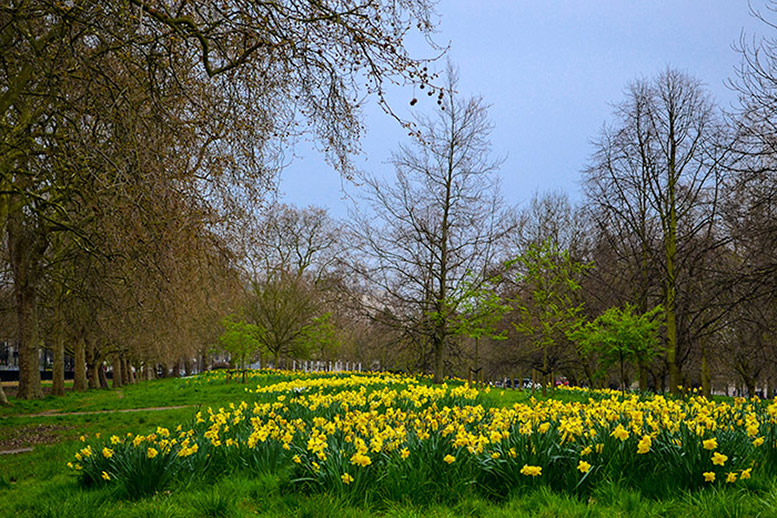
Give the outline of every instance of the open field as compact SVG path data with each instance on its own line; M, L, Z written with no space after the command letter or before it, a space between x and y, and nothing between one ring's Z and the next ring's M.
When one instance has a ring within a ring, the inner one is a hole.
M518 390L478 392L454 382L444 387L430 385L427 380L388 375L304 376L263 372L253 375L246 385L225 382L222 373L188 380L166 379L125 387L118 391L94 391L31 402L17 401L11 409L0 409L0 451L33 447L32 452L0 455L0 516L601 516L777 516L777 483L774 478L775 406L767 402L737 400L713 404L699 399L623 398L616 393L593 393L565 390L545 399Z

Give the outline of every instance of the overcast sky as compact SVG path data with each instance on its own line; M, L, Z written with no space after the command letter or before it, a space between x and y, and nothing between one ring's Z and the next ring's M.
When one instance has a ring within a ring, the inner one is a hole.
M773 36L768 27L750 15L747 0L439 0L440 22L435 42L450 46L449 56L460 69L460 95L481 95L490 106L490 117L495 126L491 139L495 154L507 157L499 172L506 201L521 206L536 192L563 188L577 201L581 174L593 149L591 143L605 123L611 120L612 104L622 100L628 83L640 78L653 76L668 67L677 68L702 81L719 105L727 108L736 103L736 94L727 88L724 81L733 76L740 59L734 48L744 30L745 37ZM299 155L282 173L280 187L282 201L300 206L315 205L327 208L334 217L345 217L351 202L344 198L343 189L352 194L358 188L342 180L309 145L301 144L295 152ZM399 142L407 138L397 123L371 104L364 109L367 134L363 141L364 157L356 161L360 168L381 175L393 175L392 167L385 163ZM392 104L401 115L409 117L413 110L434 110L434 102L420 102L411 108L408 102L418 93L409 88L394 98ZM753 7L763 9L763 0L750 0Z

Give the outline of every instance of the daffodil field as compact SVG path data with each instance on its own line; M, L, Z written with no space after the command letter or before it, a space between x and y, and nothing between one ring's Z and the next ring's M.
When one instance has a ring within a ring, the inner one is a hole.
M350 501L445 501L473 492L496 500L537 485L580 494L589 493L599 481L612 480L658 497L680 489L693 490L707 486L747 486L777 470L777 402L739 399L725 404L694 396L680 399L568 388L570 402L553 399L501 406L498 394L475 390L462 382L432 385L426 377L357 373L331 375L263 372L253 373L244 402L199 410L193 420L171 429L159 428L151 434L82 438L84 445L68 465L84 485L117 485L130 496L143 496L195 478L227 476L235 472L287 474L291 491L333 493ZM215 382L212 374L194 383Z

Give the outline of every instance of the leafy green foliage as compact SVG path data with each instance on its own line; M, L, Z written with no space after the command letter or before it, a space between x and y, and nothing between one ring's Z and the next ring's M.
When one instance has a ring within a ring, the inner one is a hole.
M628 362L649 361L659 353L659 342L658 332L662 324L659 317L664 309L660 305L643 314L635 314L633 306L627 304L623 309L616 307L610 308L592 322L581 322L573 329L568 332L568 337L579 345L584 355L598 354L602 370L606 370L616 364L620 366L621 382L623 389L626 385L624 364Z
M319 358L324 359L331 358L336 354L340 347L341 343L337 335L337 330L331 319L332 313L328 312L318 317L314 317L309 325L304 326L301 334L297 341L297 354L301 357L309 357L313 354Z
M244 370L249 362L259 349L264 330L259 326L255 324L248 323L234 315L231 315L222 320L222 325L225 329L223 334L219 338L219 343L221 348L229 353L238 368Z

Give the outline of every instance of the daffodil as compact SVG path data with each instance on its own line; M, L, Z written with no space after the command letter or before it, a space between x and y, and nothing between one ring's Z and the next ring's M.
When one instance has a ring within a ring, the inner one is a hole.
M725 455L718 452L713 453L712 462L715 465L723 466L728 459L729 458Z
M587 473L590 469L591 468L591 464L585 461L581 460L580 460L578 464L577 469L582 473Z
M710 438L712 439L707 439L702 442L704 449L710 450L714 450L718 448L718 443L716 438Z
M705 482L714 482L716 477L715 473L713 472L704 472L703 475Z
M449 454L443 458L443 461L449 464L453 463L456 459L455 457Z
M347 485L348 485L355 480L354 479L350 474L346 472L341 477L342 482Z
M531 477L541 476L542 472L542 467L538 466L532 466L524 464L520 471L520 473L526 476L533 476Z
M649 452L651 448L652 442L652 438L648 435L644 435L638 444L637 453L640 454L645 454Z

